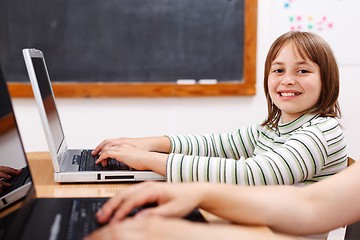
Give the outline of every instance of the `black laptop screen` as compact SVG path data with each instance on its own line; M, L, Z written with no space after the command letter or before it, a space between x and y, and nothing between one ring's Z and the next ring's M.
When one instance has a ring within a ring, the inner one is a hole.
M36 76L44 106L49 124L53 139L57 152L61 144L64 139L64 135L62 129L61 123L59 117L52 92L52 89L50 85L50 81L46 66L44 60L41 58L37 58L33 57L32 60Z
M26 194L30 186L28 184L31 180L23 147L19 133L9 94L6 83L0 69L0 154L0 210L23 198ZM10 171L9 168L23 170L16 174ZM27 184L27 188L23 187Z

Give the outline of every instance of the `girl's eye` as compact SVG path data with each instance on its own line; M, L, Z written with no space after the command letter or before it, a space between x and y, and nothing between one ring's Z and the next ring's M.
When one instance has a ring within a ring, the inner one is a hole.
M276 69L272 71L275 73L283 73L285 71L281 69Z
M308 73L308 71L306 69L302 69L297 72L301 73Z

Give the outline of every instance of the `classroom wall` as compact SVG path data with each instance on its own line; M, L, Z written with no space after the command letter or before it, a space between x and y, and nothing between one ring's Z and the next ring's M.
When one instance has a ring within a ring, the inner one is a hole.
M80 98L57 98L58 110L60 114L68 144L72 147L84 147L93 148L104 139L123 136L136 137L177 133L182 134L195 133L225 132L234 130L239 127L261 121L266 117L267 110L263 90L263 64L268 49L274 38L274 28L268 27L272 19L270 8L274 5L268 0L258 0L258 30L257 61L257 92L255 96L247 97L163 98L96 98L90 99ZM343 116L342 123L344 127L349 149L350 156L356 159L360 159L360 148L357 141L357 136L360 132L356 127L356 122L360 116L360 107L356 105L359 98L355 91L360 88L360 64L345 63L340 65L341 85L340 104L342 108ZM13 101L15 112L23 139L26 151L47 151L47 145L34 99L22 99L18 98ZM348 49L352 45L344 45L336 50L341 53L341 47ZM349 35L359 30L350 29ZM342 18L351 18L351 15L346 15Z

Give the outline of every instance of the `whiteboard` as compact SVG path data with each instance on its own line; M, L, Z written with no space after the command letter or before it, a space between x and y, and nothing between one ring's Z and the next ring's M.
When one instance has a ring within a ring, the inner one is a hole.
M360 65L360 16L359 12L360 6L360 1L356 0L272 0L270 10L271 22L270 26L273 39L290 30L296 30L313 32L324 38L331 46L337 59L339 65Z

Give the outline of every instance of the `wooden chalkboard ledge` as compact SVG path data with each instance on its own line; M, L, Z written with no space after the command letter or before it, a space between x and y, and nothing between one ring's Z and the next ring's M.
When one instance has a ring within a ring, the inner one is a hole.
M70 82L62 83L57 82L51 83L56 97L136 97L190 97L213 96L237 96L241 95L250 96L255 95L256 91L254 82L247 81L243 83L234 83L202 84L182 85L174 83L103 83L99 82L95 83L88 82L78 83L68 83ZM13 97L24 98L33 97L33 94L30 83L15 83L13 82L8 84L10 92Z

